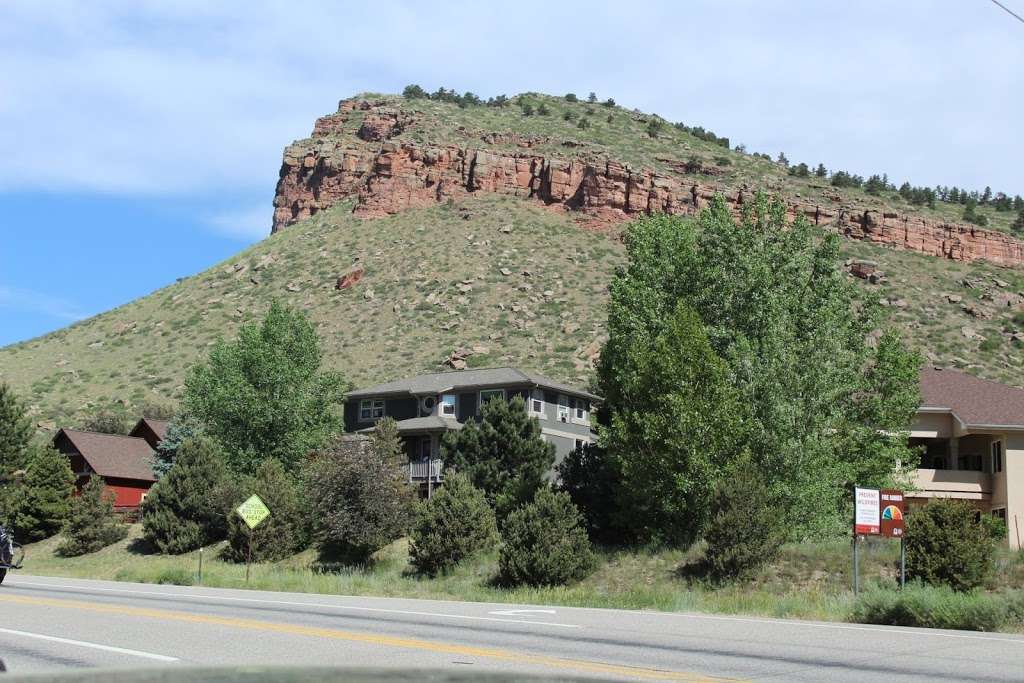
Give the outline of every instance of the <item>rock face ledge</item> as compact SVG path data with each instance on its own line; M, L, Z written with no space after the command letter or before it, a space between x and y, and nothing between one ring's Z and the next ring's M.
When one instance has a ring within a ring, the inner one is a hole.
M492 134L465 145L427 146L413 141L394 139L416 124L415 114L367 100L342 100L337 113L317 120L312 137L285 148L274 204L274 232L345 200L356 199L355 214L366 217L378 217L488 191L530 198L557 209L580 211L594 224L610 226L639 214L659 212L691 216L718 192L737 210L752 194L752 189L728 189L686 178L689 169L680 167L678 173L660 173L645 169L634 170L612 159L556 158L529 152L533 140ZM789 201L790 216L803 215L816 224L835 231L846 237L958 261L984 260L1003 266L1024 266L1024 243L1004 233L961 224L930 221L916 215L881 212L868 207L830 206ZM493 141L514 145L522 151L492 150L485 146ZM361 122L356 134L345 133Z

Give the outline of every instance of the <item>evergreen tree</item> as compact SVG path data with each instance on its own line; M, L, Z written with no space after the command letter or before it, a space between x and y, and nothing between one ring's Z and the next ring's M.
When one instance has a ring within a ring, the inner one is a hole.
M16 505L15 528L19 536L30 542L50 537L60 531L68 519L71 497L74 491L75 479L67 457L49 445L31 447L22 489L24 498Z
M596 93L592 92L590 92L587 98L587 102L592 104L597 102L598 99Z
M33 433L33 429L31 421L27 414L25 405L21 402L7 383L0 381L0 478L7 477L12 471L24 468L28 447Z
M828 172L826 168L823 164L819 163L814 172L815 176L821 178L826 177Z
M215 439L225 448L229 464L238 473L252 473L263 459L277 458L288 471L295 472L300 460L341 428L339 409L343 402L344 382L337 373L320 371L322 352L314 327L301 311L279 304L275 300L261 323L242 325L236 342L217 341L207 360L194 366L185 383L184 405L203 427L204 433Z
M442 441L442 458L448 467L465 474L474 485L483 490L501 521L514 508L531 500L534 494L544 483L544 476L554 463L555 446L541 439L541 430L538 420L528 416L523 398L517 395L508 401L493 397L480 408L480 421L469 420L460 431L448 431Z
M187 441L199 435L200 429L187 414L176 418L169 423L164 437L157 445L153 468L155 476L159 479L167 473L172 466L178 450Z
M225 559L241 562L246 559L251 538L252 560L258 562L281 560L307 547L309 543L308 516L308 506L304 498L304 492L278 461L272 459L261 462L254 476L240 482L238 497L243 500L254 494L258 495L270 511L270 515L252 531L234 510L228 516L228 545L224 551Z
M565 493L556 492L546 486L537 490L533 500L511 512L502 530L504 541L499 558L500 578L508 584L549 585L561 585L582 579L594 569L597 561L585 529L582 516Z
M63 539L56 552L61 556L72 557L94 552L110 545L124 538L128 532L128 527L119 519L114 510L114 495L104 484L101 478L92 476L71 503L69 520L63 530Z
M784 153L785 152L779 152L777 159L777 163L783 166L788 168L789 164L788 159Z
M1013 200L1012 209L1019 212L1024 211L1024 199L1020 195L1016 195Z
M963 220L970 223L981 226L987 225L988 219L986 215L978 212L977 206L978 204L977 199L972 196L967 200L963 214Z
M224 538L227 530L227 515L240 502L237 491L230 481L224 455L217 443L208 438L198 437L186 441L178 451L177 458L167 474L154 485L143 502L141 509L144 539L161 553L178 554L194 550Z
M710 577L719 581L749 578L757 570L775 559L785 540L783 507L773 498L764 474L746 452L730 468L727 474L719 481L713 502L710 522L706 534L705 564Z
M1020 234L1024 234L1024 209L1018 213L1018 214L1015 220L1011 226L1011 230L1015 233Z
M987 204L991 201L993 194L991 188L992 187L986 186L981 196L979 203L983 205Z
M886 188L887 183L879 176L876 174L869 177L865 184L864 188L867 193L874 196L880 195Z
M457 473L446 478L443 488L429 500L420 506L412 529L409 550L411 564L418 572L433 575L449 570L467 558L497 545L499 539L494 512L490 507L483 492L473 486L465 475Z

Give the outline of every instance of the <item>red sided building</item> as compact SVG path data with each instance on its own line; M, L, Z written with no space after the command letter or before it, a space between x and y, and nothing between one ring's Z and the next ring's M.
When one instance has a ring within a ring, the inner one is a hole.
M53 446L69 458L72 471L76 474L79 490L91 476L99 476L115 496L115 508L124 511L132 511L138 508L149 489L155 481L152 469L154 455L153 450L144 438L90 432L67 429L60 429L53 439Z

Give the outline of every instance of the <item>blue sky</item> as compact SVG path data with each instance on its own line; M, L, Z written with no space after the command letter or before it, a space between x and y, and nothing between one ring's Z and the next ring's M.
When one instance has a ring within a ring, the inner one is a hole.
M27 339L131 300L221 260L268 233L281 151L291 140L307 136L316 117L334 110L339 99L361 91L396 92L408 83L471 90L485 96L531 90L555 93L593 91L631 107L711 129L755 150L865 174L882 171L898 182L956 185L1024 193L1019 123L1024 103L1024 26L985 0L828 2L721 0L612 3L578 2L222 2L138 2L5 0L0 15L0 345ZM1024 0L1003 0L1023 14Z

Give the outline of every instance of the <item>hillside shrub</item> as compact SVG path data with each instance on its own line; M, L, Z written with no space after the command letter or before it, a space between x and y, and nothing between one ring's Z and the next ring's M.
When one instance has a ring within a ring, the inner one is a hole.
M408 484L406 470L398 466L391 456L372 447L370 440L343 436L314 456L307 466L304 479L313 516L313 538L322 560L349 563L367 563L373 553L408 533L415 505L415 489Z
M982 585L992 574L995 544L986 529L978 519L976 511L966 502L948 499L936 499L908 515L905 523L907 577L934 585L946 585L957 591L967 591Z
M504 541L499 558L500 579L511 585L562 585L585 578L596 567L596 558L587 535L582 516L567 494L546 487L537 491L533 501L511 512L501 528Z
M309 543L309 516L303 490L278 461L271 459L261 463L254 476L245 478L238 484L238 498L243 501L253 494L257 494L270 511L270 516L251 531L234 509L228 514L227 533L228 544L223 551L225 559L240 562L246 560L251 535L251 560L258 562L281 560L307 547Z
M786 537L783 516L780 507L773 498L761 469L747 454L720 480L712 506L712 515L705 537L706 543L705 564L711 578L718 581L749 578L759 569L777 558Z
M68 520L75 481L67 456L48 445L31 447L21 490L23 497L16 503L15 528L18 538L30 542L45 539L59 532Z
M124 408L116 409L103 409L88 416L81 424L82 430L100 433L118 435L127 435L135 424Z
M237 494L229 476L223 452L213 440L203 437L197 437L187 441L179 448L176 460L166 475L153 486L142 504L143 538L162 554L178 554L194 550L223 539L227 530L227 515L237 503Z
M542 440L539 422L527 414L525 402L519 395L508 401L496 398L489 400L480 408L480 421L468 421L461 430L447 432L441 444L441 455L447 467L466 474L470 481L484 492L500 521L513 509L531 500L536 492L544 483L544 477L555 462L555 445Z
M445 479L443 488L428 501L420 505L412 530L409 553L412 566L422 574L435 575L446 571L468 558L495 545L498 540L496 518L482 491L474 487L464 474L455 474Z
M66 557L72 557L95 552L125 538L129 529L114 512L114 494L106 487L101 478L94 476L82 487L81 493L72 500L69 518L63 532L63 540L56 550L57 554Z
M901 591L879 589L867 592L860 597L853 607L849 619L853 622L901 626L981 631L995 631L1008 626L1018 628L1022 625L1022 608L1024 604L1024 591L1016 591L1002 595L991 595L973 592L967 593L954 590L947 586L931 586L919 584L909 584Z

